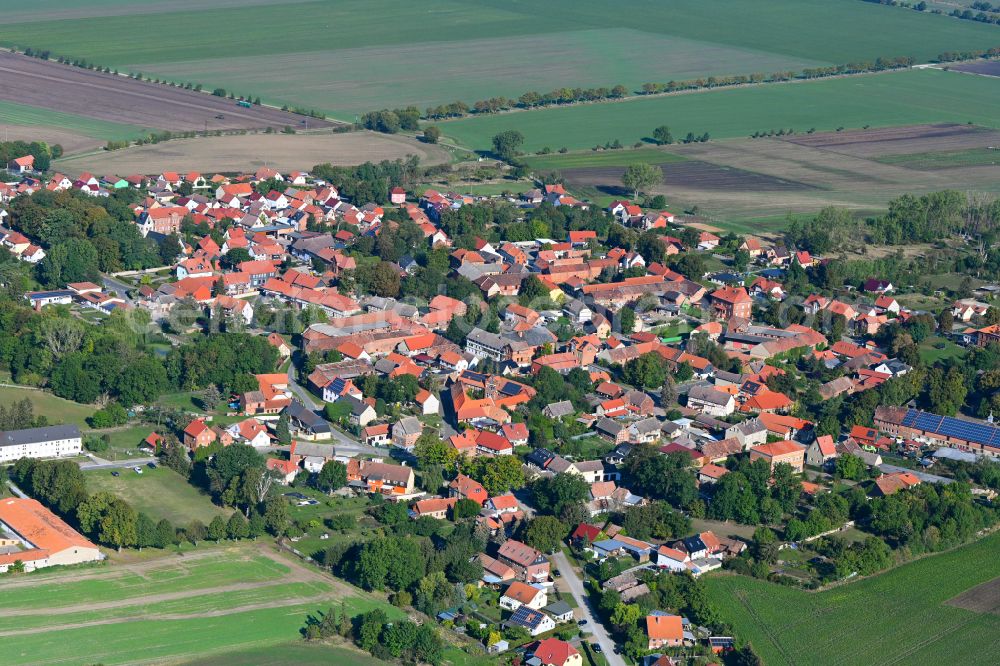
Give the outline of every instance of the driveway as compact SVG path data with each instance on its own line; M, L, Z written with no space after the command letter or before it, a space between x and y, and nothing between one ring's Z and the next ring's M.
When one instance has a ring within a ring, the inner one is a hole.
M551 557L579 607L576 612L578 619L583 618L587 620L587 624L583 628L590 631L599 643L610 666L627 666L622 656L614 653L615 644L604 627L596 619L596 614L592 612L589 599L586 595L584 585L578 574L566 556L561 550Z
M93 462L89 463L80 463L81 470L108 470L130 468L137 466L142 467L149 463L159 463L158 459L154 457L147 457L116 461L109 461L93 456L89 456Z

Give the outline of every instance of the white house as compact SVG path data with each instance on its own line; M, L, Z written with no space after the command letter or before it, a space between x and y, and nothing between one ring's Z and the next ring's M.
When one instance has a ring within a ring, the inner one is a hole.
M226 430L235 440L257 448L265 448L270 446L271 440L265 425L256 419L252 418L230 425Z
M434 394L424 389L420 389L416 395L415 400L417 404L421 406L421 413L424 415L434 415L439 413L440 407L440 401Z
M499 605L503 608L509 610L516 610L523 606L534 610L538 610L547 605L547 593L544 588L539 587L535 587L519 581L514 581L500 598Z
M79 428L72 424L0 432L0 463L16 461L21 458L50 458L75 456L81 454L82 440Z
M732 414L735 410L735 399L733 395L708 386L693 386L688 393L687 402L688 407L716 417L723 417Z

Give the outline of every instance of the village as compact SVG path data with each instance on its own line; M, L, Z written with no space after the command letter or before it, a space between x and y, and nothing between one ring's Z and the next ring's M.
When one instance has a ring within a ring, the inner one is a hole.
M39 316L54 312L99 328L119 318L154 334L164 360L213 336L249 335L265 340L272 367L247 369L220 385L183 376L202 408L176 411L132 446L153 466L172 456L196 465L236 446L258 451L294 526L275 535L340 577L367 589L385 589L498 658L518 654L529 664L637 663L662 666L739 651L745 643L703 598L702 576L722 570L811 589L888 567L905 537L871 510L915 492L943 493L950 483L970 483L968 506L991 506L997 492L975 472L1000 456L1000 427L988 416L976 419L916 402L928 364L902 336L933 335L957 350L985 350L1000 341L1000 325L990 291L948 300L943 314L905 305L904 288L876 274L851 289L825 289L810 281L830 260L768 238L717 233L686 224L684 216L624 199L599 208L552 182L511 196L472 196L390 182L377 202L344 195L364 190L308 172L267 169L236 175L171 172L148 175L38 174L30 154L12 161L0 190L0 242L13 258L53 275L53 239L35 234L22 200L125 200L136 238L155 241L165 265L105 272L29 289L20 298ZM334 535L332 498L364 511L359 521L388 541L466 533L478 551L446 570L449 581L470 591L420 602L424 577L397 584L348 563L372 558L365 544ZM0 572L104 559L97 546L33 498L0 501ZM86 456L87 437L74 425L52 424L0 433L0 461ZM130 425L152 412L159 396L127 404ZM956 530L964 535L992 526L994 508ZM147 461L113 471L139 476ZM239 507L220 487L216 500ZM184 355L182 373L201 360Z

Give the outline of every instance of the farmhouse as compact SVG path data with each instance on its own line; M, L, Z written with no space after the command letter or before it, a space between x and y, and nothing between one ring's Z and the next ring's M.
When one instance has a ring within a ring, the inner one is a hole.
M910 408L879 406L874 413L874 425L878 430L891 436L907 439L917 439L937 445L950 446L962 450L1000 458L1000 426L987 422L938 415Z
M80 431L76 425L70 424L0 432L0 462L13 462L23 457L30 458L42 458L76 456L80 454L82 443Z
M69 565L102 560L104 556L94 544L90 542L37 501L32 499L8 498L0 500L0 536L17 541L16 547L5 547L0 555L0 572L6 572L13 563L21 561L28 571L50 566Z
M805 447L792 441L784 440L777 442L755 446L750 449L750 457L751 461L761 458L768 460L772 470L779 463L789 464L795 472L801 473L804 467Z

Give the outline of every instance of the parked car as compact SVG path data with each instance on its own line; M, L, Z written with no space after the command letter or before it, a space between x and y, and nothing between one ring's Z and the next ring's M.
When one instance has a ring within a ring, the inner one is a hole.
M602 653L603 649L599 643L593 643L592 645L591 643L591 648L594 652L598 653Z
M117 471L112 471L111 474L113 477L117 477L121 474Z
M151 469L156 469L157 467L157 465L153 462L149 462L148 464L147 462L147 467Z
M577 624L581 626L585 625L589 622L586 618L582 618L578 620L577 619Z
M141 475L143 472L142 468L138 466L133 467L133 469L136 473Z

